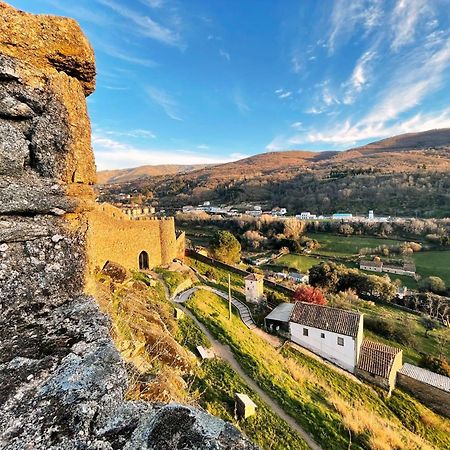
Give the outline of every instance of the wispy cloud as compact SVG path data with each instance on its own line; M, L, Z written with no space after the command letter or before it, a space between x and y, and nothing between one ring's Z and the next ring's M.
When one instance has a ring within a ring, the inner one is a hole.
M290 97L294 94L290 91L288 91L284 89L278 89L274 91L275 95L280 99L285 99Z
M115 130L103 129L98 127L94 125L93 128L97 136L101 134L101 135L111 137L109 136L118 137L143 138L153 139L157 138L156 137L155 133L149 130L141 129L136 129L123 131Z
M159 66L159 64L152 60L147 58L134 56L129 53L126 53L110 45L104 44L103 43L96 46L99 50L113 57L124 61L129 63L151 68Z
M234 93L233 94L233 102L241 114L244 115L248 114L251 110L246 101L245 101L240 89L235 89Z
M298 121L296 122L295 122L290 125L292 129L293 128L297 130L299 130L303 128L303 123L299 121Z
M327 44L330 53L334 52L337 46L346 41L355 33L358 28L357 25L361 25L364 29L366 34L370 32L381 24L381 20L383 16L382 0L336 0L334 4L330 20L330 32L328 37Z
M101 4L108 7L124 18L131 21L133 25L141 35L148 37L168 45L177 46L181 46L181 39L179 33L176 32L162 25L155 21L147 15L143 15L112 0L96 0Z
M169 149L157 148L142 148L113 139L100 133L93 133L92 142L95 153L97 165L99 170L105 170L135 167L143 165L150 165L173 164L173 163L189 165L196 164L216 164L240 159L241 155L233 154L227 157L213 157L201 155L194 151L182 148Z
M301 73L303 67L301 58L297 55L293 55L291 58L291 63L292 71L297 74Z
M315 143L345 144L352 145L365 140L382 138L395 135L412 132L426 131L431 129L444 128L450 127L450 108L434 114L418 113L407 119L390 124L381 121L376 123L366 124L360 123L353 125L348 121L335 127L334 129L323 132L312 132L299 136L291 137L289 141L291 145L295 144L308 142Z
M147 87L146 91L153 102L159 105L170 118L174 120L180 121L184 120L179 116L178 111L178 105L176 101L166 92L160 89L153 87Z
M219 52L220 56L221 56L228 61L230 61L231 58L229 53L222 49L219 49Z
M435 91L441 86L444 79L444 74L446 70L450 65L450 36L437 48L424 48L415 51L414 57L409 56L393 74L391 82L380 93L378 101L376 101L371 111L363 121L366 123L385 121L396 118L399 114L409 110L419 104L430 93Z
M392 38L391 47L393 50L397 50L404 46L413 42L416 36L418 24L423 17L428 19L432 12L429 0L400 0L397 3L393 11L391 19Z
M152 8L158 8L162 7L165 2L165 0L140 0L141 3Z
M376 54L375 52L369 50L364 53L358 60L354 68L351 76L349 80L343 86L347 88L344 96L343 103L350 104L354 102L356 95L362 91L369 81L369 67L370 63L374 58Z

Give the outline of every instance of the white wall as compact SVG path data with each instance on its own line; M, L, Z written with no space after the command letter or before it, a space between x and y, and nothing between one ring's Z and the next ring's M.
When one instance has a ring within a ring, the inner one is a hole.
M290 322L290 326L291 340L296 343L308 349L339 366L353 373L356 364L357 352L357 341L353 337L339 334L319 329ZM337 337L342 337L344 340L344 346L337 345ZM303 328L308 329L308 336L303 336ZM325 333L325 338L321 338L321 333Z

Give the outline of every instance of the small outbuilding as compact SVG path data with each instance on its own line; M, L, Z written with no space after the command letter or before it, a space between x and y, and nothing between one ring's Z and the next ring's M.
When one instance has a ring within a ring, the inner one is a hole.
M413 365L406 362L398 373L398 377L397 381L398 385L410 391L416 397L431 408L450 419L450 378Z
M385 344L364 339L360 349L358 363L355 370L355 374L366 381L387 390L390 394L395 387L397 373L402 366L402 350L398 348L389 346Z
M295 305L294 303L281 303L270 312L265 318L265 326L267 330L272 331L276 331L277 333L284 334L289 338L289 323L291 315Z
M250 398L247 394L237 393L235 395L235 408L236 416L241 419L243 418L245 419L255 414L257 406Z

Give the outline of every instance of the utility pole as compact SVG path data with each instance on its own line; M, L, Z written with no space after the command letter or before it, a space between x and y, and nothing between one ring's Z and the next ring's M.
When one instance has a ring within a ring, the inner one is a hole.
M232 317L231 304L231 287L230 274L228 274L228 298L229 316L229 317L230 322Z

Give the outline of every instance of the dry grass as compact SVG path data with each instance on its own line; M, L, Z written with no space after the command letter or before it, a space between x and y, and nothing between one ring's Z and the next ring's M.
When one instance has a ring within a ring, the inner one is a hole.
M162 289L149 287L140 281L128 280L121 284L114 283L107 277L103 276L98 279L96 296L101 309L111 317L111 334L116 346L127 364L129 376L129 388L126 395L128 399L167 403L173 401L185 403L190 403L198 401L190 393L183 376L191 374L196 364L196 359L192 353L180 345L173 337L179 330L173 316L173 308L164 298Z

